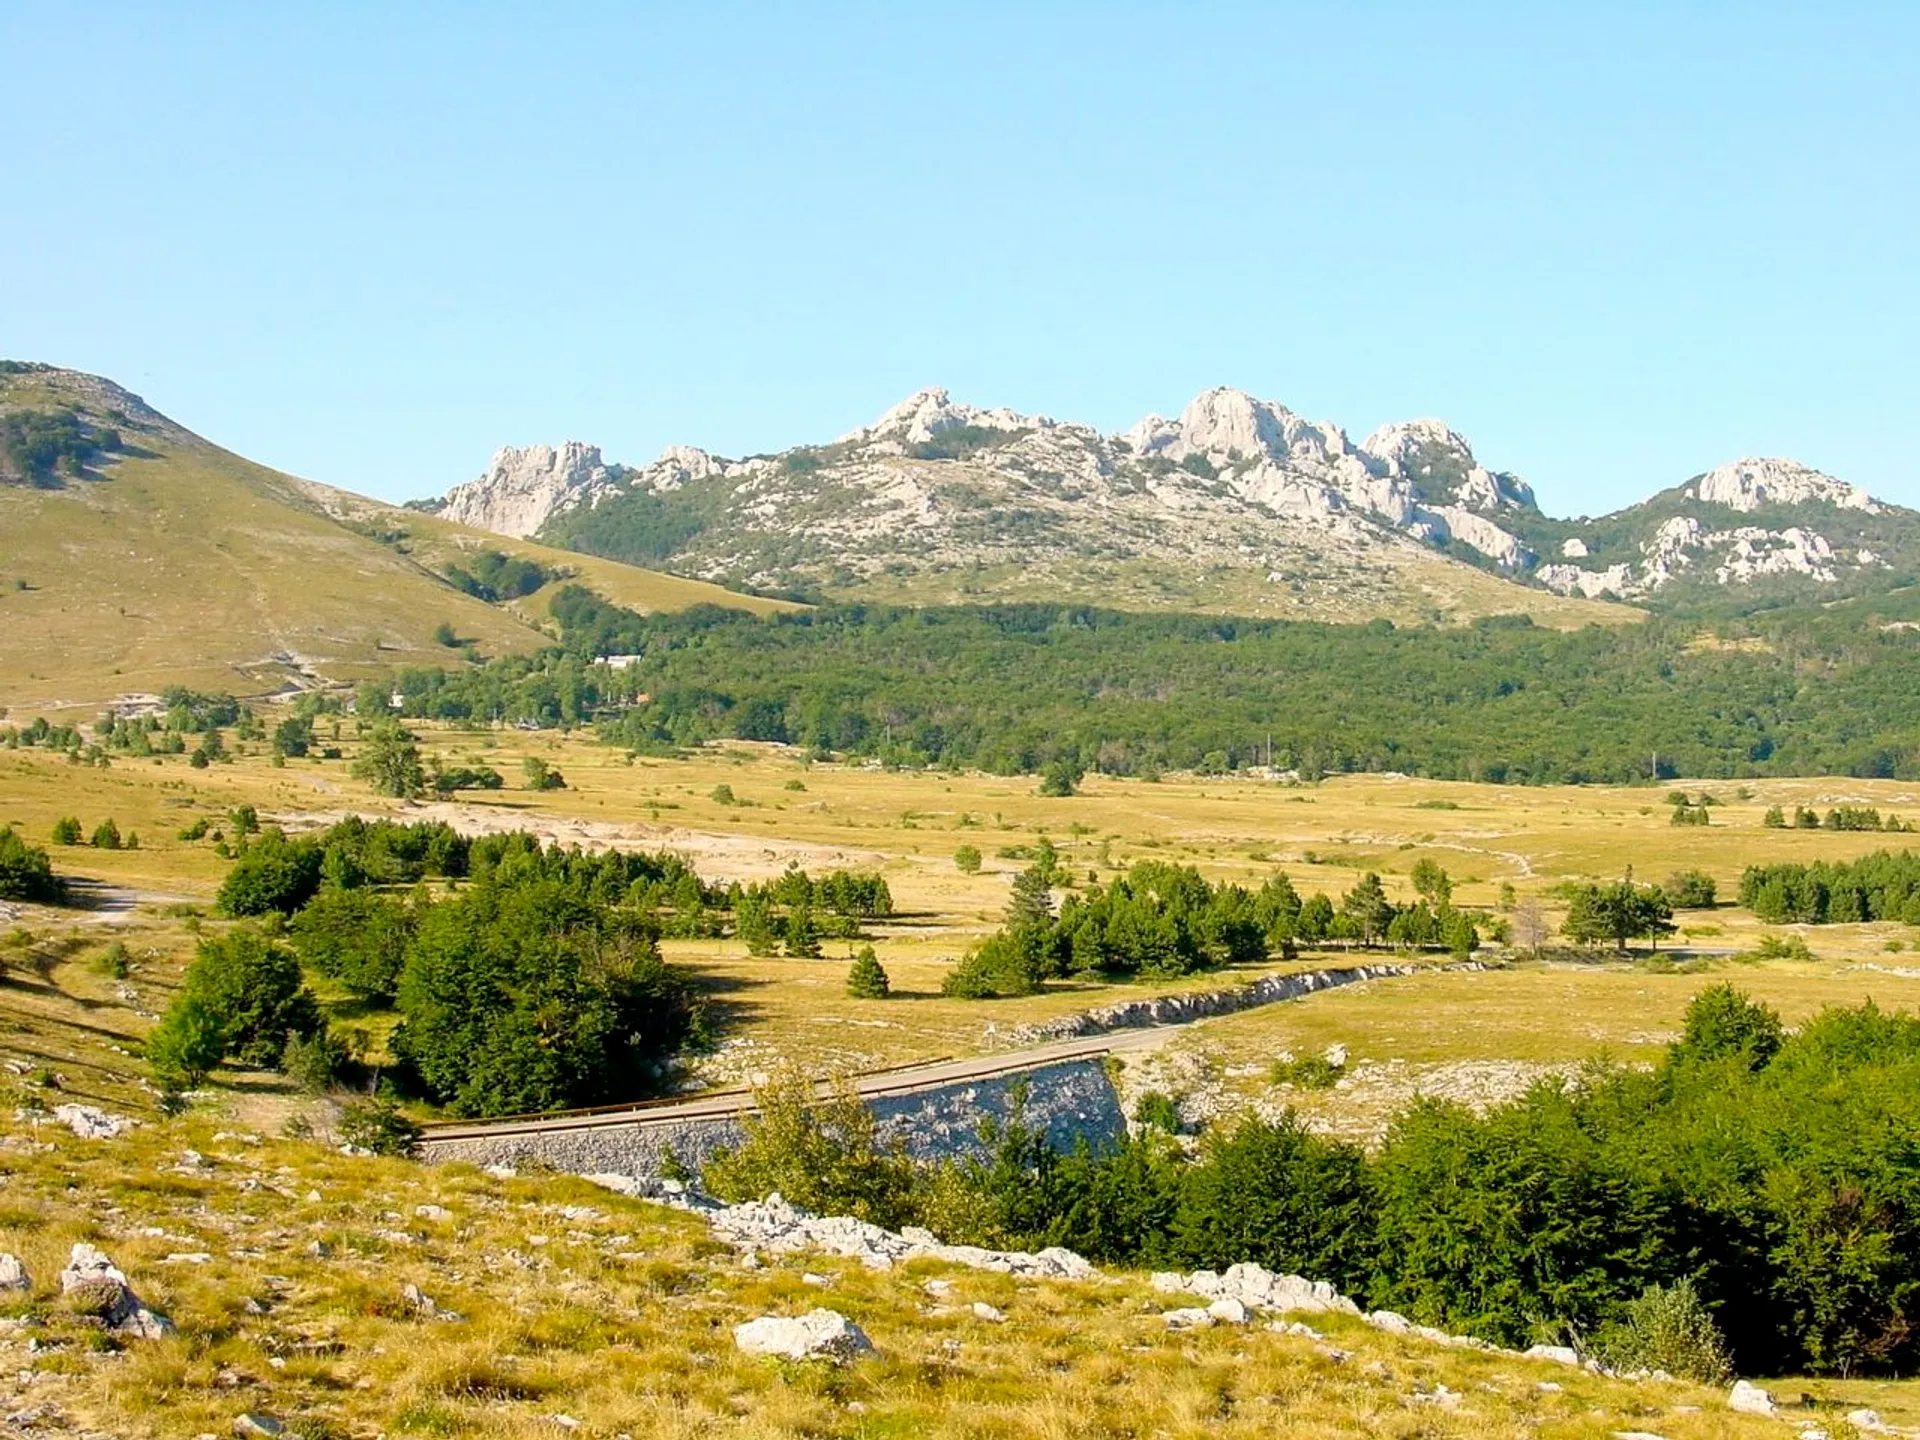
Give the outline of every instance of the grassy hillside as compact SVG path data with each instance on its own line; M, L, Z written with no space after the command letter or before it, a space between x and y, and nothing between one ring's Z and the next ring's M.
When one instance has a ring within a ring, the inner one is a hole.
M18 709L92 703L173 683L254 694L449 656L433 635L443 621L487 654L523 650L543 643L544 590L500 608L457 591L438 572L462 552L491 547L574 570L578 581L638 609L680 608L703 601L766 610L774 606L706 585L494 537L283 475L232 454L185 430L108 381L65 371L10 365L0 369L0 415L16 421L71 414L118 439L92 454L72 445L39 463L16 447L0 460L0 703Z

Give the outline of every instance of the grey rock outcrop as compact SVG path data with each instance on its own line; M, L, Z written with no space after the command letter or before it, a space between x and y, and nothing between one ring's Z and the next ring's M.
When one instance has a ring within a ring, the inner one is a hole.
M706 1217L717 1236L741 1249L773 1253L820 1252L856 1259L870 1268L887 1269L913 1259L932 1259L986 1271L1038 1278L1087 1279L1098 1274L1089 1262L1070 1250L1052 1247L1034 1253L998 1251L974 1246L945 1244L930 1232L915 1226L896 1232L848 1217L815 1217L792 1206L776 1194L763 1201L711 1208Z
M75 1135L84 1139L111 1139L117 1137L132 1127L133 1121L92 1106L81 1104L64 1104L54 1107L52 1113L55 1121L67 1127Z
M13 1254L0 1252L0 1294L23 1293L31 1289L30 1277L22 1261Z
M114 1332L136 1338L157 1339L174 1332L171 1322L145 1305L134 1292L125 1276L104 1253L89 1244L77 1243L72 1247L68 1264L60 1273L61 1294L73 1297Z
M611 473L598 448L575 440L557 445L507 446L497 450L482 477L451 489L439 511L447 519L500 534L522 538L533 535L554 514L581 502L610 481Z
M818 1358L842 1363L875 1352L872 1343L858 1325L836 1311L820 1308L798 1317L764 1316L735 1327L733 1334L735 1344L743 1353L799 1360Z
M1769 1391L1746 1380L1737 1380L1730 1389L1727 1399L1728 1408L1737 1412L1773 1417L1778 1411L1778 1403Z

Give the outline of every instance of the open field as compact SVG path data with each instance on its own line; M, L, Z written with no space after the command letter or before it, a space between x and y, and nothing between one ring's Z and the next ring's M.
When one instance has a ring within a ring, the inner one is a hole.
M352 811L445 819L468 831L529 828L561 842L683 851L712 879L766 879L787 866L878 869L902 913L872 934L898 994L888 1001L847 1001L841 989L849 944L830 940L822 961L751 958L733 941L669 941L666 950L708 980L727 1026L709 1078L733 1080L783 1056L817 1069L863 1069L990 1048L1007 1028L1095 1005L1128 987L1081 981L1026 1000L970 1003L937 995L947 965L998 924L1020 849L1048 835L1080 884L1147 857L1194 864L1210 876L1255 884L1278 868L1303 892L1340 893L1371 868L1403 899L1414 862L1430 857L1453 873L1459 902L1497 911L1505 885L1519 898L1544 897L1555 882L1705 869L1728 895L1745 864L1774 859L1847 858L1904 842L1905 836L1762 829L1765 806L1859 802L1920 812L1920 794L1893 782L1810 780L1705 787L1722 798L1710 827L1672 827L1661 790L1494 787L1380 777L1340 777L1308 788L1246 779L1173 778L1159 783L1092 778L1076 798L1041 799L1030 778L897 772L814 763L781 747L734 745L675 760L632 758L580 735L420 728L424 743L450 763L487 764L516 779L523 757L540 756L566 774L567 790L470 792L456 801L405 805L373 797L349 772L355 724L341 721L342 760L267 764L257 745L231 763L194 771L182 759L120 760L102 771L26 748L0 753L0 820L43 844L58 816L74 814L88 831L107 815L142 841L138 850L56 849L60 869L157 900L127 914L45 913L25 920L47 949L86 953L102 935L122 933L154 956L147 972L158 986L192 953L191 920L165 914L170 903L205 906L227 866L208 839L179 841L178 830L248 803L289 830L321 825ZM1604 1046L1627 1059L1669 1031L1688 993L1722 970L1757 988L1778 985L1792 1014L1871 993L1894 1002L1914 983L1895 973L1912 938L1897 924L1805 929L1816 965L1734 963L1770 929L1739 908L1680 914L1677 942L1717 955L1670 976L1603 963L1380 986L1204 1026L1191 1044L1221 1046L1220 1067L1331 1042L1340 1026L1388 1026L1361 1054L1416 1065L1463 1059L1568 1063ZM962 843L983 851L981 873L962 875L951 858ZM1430 1033L1382 1019L1402 1005L1432 1018ZM1472 997L1467 1024L1451 1019L1452 997ZM1203 976L1164 989L1222 984ZM1300 964L1340 963L1339 951Z
M1232 983L1280 965L1150 987L1080 982L1020 1001L968 1002L938 996L946 966L998 922L1021 847L1050 836L1080 884L1151 856L1254 883L1277 867L1305 892L1340 893L1370 868L1401 898L1421 857L1446 865L1464 903L1498 909L1503 885L1544 900L1557 881L1704 868L1727 894L1748 862L1857 856L1908 837L1763 829L1765 806L1859 802L1920 815L1920 795L1898 783L1819 780L1683 787L1721 798L1708 828L1671 827L1663 789L1511 789L1360 776L1304 787L1251 779L1090 780L1077 798L1041 799L1031 779L843 768L771 746L728 746L677 759L630 758L579 735L417 727L428 750L517 778L527 755L559 766L570 788L541 793L512 789L416 806L378 799L349 774L356 726L344 719L341 760L269 763L258 743L203 771L174 756L87 768L29 748L0 752L0 818L41 844L62 814L139 833L138 850L55 847L57 869L86 881L87 910L21 907L3 923L0 1054L14 1105L79 1100L142 1118L136 1137L78 1152L79 1141L1 1151L0 1240L48 1277L68 1240L95 1235L185 1324L189 1335L103 1366L69 1343L20 1360L73 1416L130 1408L132 1434L189 1435L224 1428L243 1407L325 1415L346 1432L548 1434L550 1413L591 1414L596 1433L1052 1434L1118 1426L1112 1405L1157 1434L1265 1432L1279 1403L1294 1434L1598 1436L1633 1428L1679 1437L1748 1434L1702 1392L1567 1377L1563 1393L1535 1390L1533 1367L1407 1346L1336 1322L1328 1339L1358 1357L1336 1368L1297 1337L1221 1332L1174 1341L1148 1323L1138 1285L1087 1290L964 1276L964 1288L1014 1317L988 1344L909 1283L816 1258L840 1307L870 1326L887 1359L830 1385L735 1359L723 1327L806 1294L796 1264L751 1274L719 1259L691 1223L551 1180L510 1182L343 1157L291 1141L241 1147L207 1138L216 1125L275 1135L297 1114L327 1130L331 1110L270 1073L228 1069L186 1120L159 1119L137 1047L189 960L226 861L179 830L246 804L292 829L359 812L445 818L469 830L527 827L559 840L682 850L713 878L766 878L789 864L879 869L903 913L873 931L896 998L847 1000L843 940L818 961L752 958L731 940L668 942L668 953L703 977L721 1020L721 1047L695 1074L705 1084L751 1078L786 1058L827 1073L996 1049L1012 1027L1140 993ZM1374 983L1195 1025L1127 1062L1124 1091L1167 1090L1191 1118L1294 1104L1322 1129L1371 1140L1418 1093L1495 1100L1601 1052L1628 1064L1654 1055L1698 987L1728 978L1798 1020L1831 1003L1915 1008L1920 960L1907 926L1803 928L1813 962L1738 959L1772 928L1725 904L1680 916L1694 960L1561 959ZM1274 1086L1272 1061L1338 1044L1350 1052L1345 1081L1324 1092ZM1788 1383L1912 1424L1920 1413L1910 1385ZM460 1328L422 1323L387 1295L408 1277L469 1319ZM525 1235L556 1230L540 1207L589 1203L607 1218L564 1225L585 1235L535 1248ZM1456 1412L1407 1400L1438 1381L1468 1396ZM401 1221L417 1200L451 1207L451 1226ZM188 1146L216 1157L210 1175L167 1170ZM606 1355L686 1356L684 1365L607 1366ZM981 874L962 875L951 855L964 842L984 852ZM55 1176L80 1176L86 1206L63 1206ZM338 995L324 995L342 1022L381 1028ZM204 1250L232 1258L207 1268L163 1257ZM484 1251L511 1263L482 1280L469 1258ZM121 978L100 963L116 940L131 962ZM342 1262L305 1256L314 1237L329 1237ZM120 1217L136 1210L165 1237L142 1237ZM235 1310L255 1290L270 1304L265 1319Z

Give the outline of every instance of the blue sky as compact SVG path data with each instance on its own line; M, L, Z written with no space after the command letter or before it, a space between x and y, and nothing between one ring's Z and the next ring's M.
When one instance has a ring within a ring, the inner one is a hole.
M395 499L430 493L478 473L496 445L580 437L635 462L678 440L737 455L832 437L922 386L1116 429L1230 383L1361 434L1387 419L1440 414L1473 438L1484 462L1525 473L1553 513L1597 513L1741 453L1788 454L1920 506L1912 443L1920 301L1920 5L1145 5L87 5L0 3L0 119L9 138L0 187L0 353L105 372L226 446L296 473Z

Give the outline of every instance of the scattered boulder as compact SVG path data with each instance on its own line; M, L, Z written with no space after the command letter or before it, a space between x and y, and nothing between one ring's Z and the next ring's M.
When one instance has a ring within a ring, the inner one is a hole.
M129 1285L126 1277L104 1253L85 1243L74 1244L68 1264L60 1276L62 1294L99 1319L113 1332L138 1338L157 1339L174 1332L170 1321L145 1306Z
M1581 1356L1572 1347L1537 1344L1523 1352L1525 1358L1543 1360L1579 1369L1582 1364Z
M660 1195L667 1203L701 1211L718 1234L739 1248L777 1254L817 1251L855 1259L871 1269L884 1270L910 1259L931 1258L983 1270L1040 1278L1089 1279L1099 1273L1082 1256L1056 1246L1035 1253L996 1251L976 1246L946 1245L926 1229L908 1226L898 1233L848 1217L816 1217L796 1208L775 1193L763 1201L727 1206L702 1205L682 1196Z
M1746 1380L1737 1380L1732 1386L1727 1399L1728 1407L1737 1412L1768 1416L1774 1416L1778 1410L1777 1402L1770 1392Z
M1241 1325L1248 1323L1251 1317L1250 1309L1239 1299L1231 1297L1224 1297L1212 1302L1207 1308L1207 1313L1222 1323Z
M16 1256L10 1253L0 1252L0 1294L30 1291L31 1285L30 1278L22 1261Z
M978 1319L992 1323L1003 1323L1006 1319L1005 1313L994 1306L984 1301L975 1301L971 1307L971 1313Z
M1186 1275L1170 1272L1155 1273L1150 1280L1154 1288L1163 1292L1196 1294L1211 1300L1233 1298L1251 1310L1322 1312L1360 1314L1358 1307L1326 1282L1310 1281L1295 1275L1278 1275L1256 1264L1245 1263L1232 1266L1222 1273L1205 1270Z
M259 1412L249 1412L236 1417L233 1423L233 1430L238 1435L246 1437L279 1437L286 1434L286 1425L273 1417Z
M435 1204L423 1204L415 1207L414 1213L417 1218L432 1222L442 1222L451 1219L451 1212L445 1208Z
M1214 1317L1208 1310L1199 1308L1182 1308L1161 1313L1161 1318L1169 1330L1210 1328L1215 1322Z
M818 1308L800 1317L763 1316L735 1327L733 1333L736 1347L744 1353L800 1360L814 1358L844 1362L875 1351L871 1342L858 1325L836 1311Z
M70 1103L54 1107L52 1114L55 1121L67 1127L77 1136L84 1139L113 1139L133 1127L133 1121L92 1106Z

